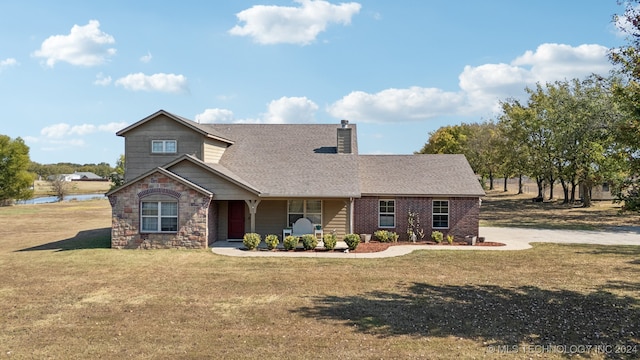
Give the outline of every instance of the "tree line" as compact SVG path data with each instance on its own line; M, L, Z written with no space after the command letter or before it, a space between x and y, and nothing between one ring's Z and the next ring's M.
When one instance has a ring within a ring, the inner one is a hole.
M103 162L96 164L77 164L64 162L53 164L42 164L31 161L28 167L28 171L35 174L44 180L48 179L50 175L68 174L72 174L76 172L91 172L103 178L109 178L112 173L116 171L115 167L112 167L109 163Z
M109 163L87 164L62 163L52 164L41 164L31 161L29 155L29 148L20 137L13 139L6 135L0 135L0 205L10 203L14 200L30 199L33 195L33 185L35 180L39 178L47 180L51 175L70 174L77 172L91 172L101 177L109 179L114 187L122 185L124 177L124 154L119 157L114 168ZM52 186L60 199L64 197L68 187L56 177L52 182Z
M626 180L630 175L628 161L629 149L620 141L625 115L615 96L615 89L622 85L618 78L606 79L592 75L584 80L559 81L525 89L530 98L524 102L512 98L501 102L502 112L495 120L481 123L464 124L443 127L432 133L420 153L464 153L471 166L483 181L488 180L490 189L494 189L494 177L503 177L505 181L511 177L518 177L520 181L519 192L522 193L522 178L526 176L536 181L538 188L538 197L542 198L545 186L550 186L550 198L554 198L553 185L561 183L565 202L575 202L578 186L582 186L583 199L586 207L590 205L589 193L594 185L606 182L614 184L620 196Z

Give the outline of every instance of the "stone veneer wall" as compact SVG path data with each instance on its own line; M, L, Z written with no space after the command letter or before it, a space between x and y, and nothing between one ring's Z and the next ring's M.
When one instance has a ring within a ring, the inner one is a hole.
M160 173L155 173L136 182L109 196L109 200L112 207L112 232L111 247L121 249L137 249L178 248L183 249L206 248L208 241L208 216L211 197L194 190ZM178 201L178 233L141 233L139 229L140 225L140 203L145 197L162 200Z
M394 231L399 235L399 240L409 240L407 234L409 210L419 214L420 223L425 235L424 240L429 240L432 230L432 204L433 198L403 197L363 197L354 200L354 232L372 234L379 229L378 224L378 208L380 199L395 199L395 208L396 224L395 228L384 228L385 230ZM446 235L453 235L456 241L463 240L466 235L479 236L479 213L480 209L479 198L436 198L438 199L449 200L449 229L436 229Z

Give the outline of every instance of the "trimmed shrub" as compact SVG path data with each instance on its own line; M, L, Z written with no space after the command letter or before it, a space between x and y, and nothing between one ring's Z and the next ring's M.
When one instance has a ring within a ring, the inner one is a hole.
M348 234L344 236L344 241L347 245L350 251L351 250L355 250L359 244L360 243L360 239L359 235L355 234Z
M378 230L374 232L374 236L378 241L383 242L388 242L389 240L389 232L386 230Z
M298 239L296 236L288 235L283 241L283 245L286 250L291 250L295 249L298 244Z
M323 235L323 241L325 249L329 250L333 250L335 247L337 243L337 238L336 234L328 233Z
M451 245L453 244L454 240L454 236L452 235L447 235L446 240L447 238L447 242Z
M243 238L243 243L245 247L249 250L253 250L257 248L261 241L261 237L259 234L255 233L246 233Z
M306 235L302 235L301 240L303 244L303 248L306 250L311 250L315 249L318 243L318 240L316 236L311 234L304 234Z
M381 242L397 242L399 236L397 233L388 231L386 230L378 230L374 232L374 237Z
M443 233L439 231L433 231L431 235L431 237L436 243L440 244L443 240Z
M273 250L274 249L278 246L279 242L279 239L277 235L270 234L265 237L265 242L269 250Z

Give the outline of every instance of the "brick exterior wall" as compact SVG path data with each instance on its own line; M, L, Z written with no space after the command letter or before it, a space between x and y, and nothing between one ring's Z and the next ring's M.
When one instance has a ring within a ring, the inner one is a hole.
M432 206L433 198L405 197L363 197L354 200L354 232L358 234L371 234L380 229L396 232L399 236L399 241L408 241L408 211L418 212L421 226L424 230L425 240L430 240L432 229ZM449 200L449 229L435 229L442 232L445 236L453 234L455 241L462 241L466 235L479 236L479 213L480 209L479 198L436 198L436 200ZM379 228L378 223L379 199L395 200L395 228Z
M207 226L211 200L210 196L198 192L160 173L156 172L136 182L109 196L109 200L112 207L112 228L111 247L121 249L141 249L174 248L187 249L206 248L209 239ZM146 198L174 201L178 201L178 233L140 233L140 207L141 201Z

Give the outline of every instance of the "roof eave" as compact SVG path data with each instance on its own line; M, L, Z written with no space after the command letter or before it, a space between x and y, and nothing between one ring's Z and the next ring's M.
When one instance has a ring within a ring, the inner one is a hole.
M198 166L207 171L211 172L232 183L237 186L242 188L256 195L261 196L261 192L256 188L247 184L243 184L243 183L224 174L211 167L207 164L196 158L190 155L186 154L181 156L169 163L163 166L163 168L169 168L182 161L186 160Z
M168 170L161 167L157 167L129 181L121 186L110 191L105 194L107 197L124 189L149 176L156 172L159 172L166 176L191 188L205 195L212 197L213 193L210 191Z
M161 114L166 116L197 132L202 135L207 137L213 139L232 145L234 144L234 141L223 137L212 134L200 128L195 126L185 119L179 116L173 114L164 110L160 110L127 127L115 133L118 136L124 136L124 134L137 127L151 120Z

